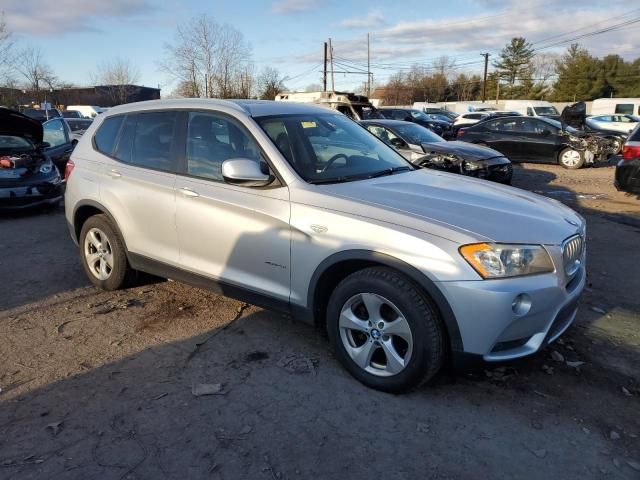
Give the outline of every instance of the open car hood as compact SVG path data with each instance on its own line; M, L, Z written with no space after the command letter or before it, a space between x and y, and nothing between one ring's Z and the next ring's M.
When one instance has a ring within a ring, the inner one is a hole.
M36 145L42 143L43 139L43 128L40 122L14 110L0 107L0 135L15 136L24 138L29 140Z
M562 112L560 116L560 121L564 124L580 130L584 129L585 122L586 116L586 104L581 101L565 107Z

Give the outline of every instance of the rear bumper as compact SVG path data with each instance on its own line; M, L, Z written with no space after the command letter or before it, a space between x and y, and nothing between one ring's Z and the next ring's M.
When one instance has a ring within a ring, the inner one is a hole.
M0 188L0 210L6 211L9 210L19 210L56 204L63 199L63 185L58 178L58 182L45 182L27 186Z
M640 193L640 158L636 159L630 160L622 160L618 162L615 173L615 180L614 184L617 189L631 193Z

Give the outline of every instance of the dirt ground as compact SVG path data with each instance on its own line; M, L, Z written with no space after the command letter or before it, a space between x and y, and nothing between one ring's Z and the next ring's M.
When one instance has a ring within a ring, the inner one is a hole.
M515 363L459 375L443 373L434 382L410 394L396 396L369 390L352 379L331 355L325 335L313 328L263 310L171 281L140 286L116 293L101 292L90 286L82 271L76 250L68 236L62 210L0 218L0 479L284 479L337 478L360 479L379 477L406 479L639 479L640 475L640 289L639 258L640 200L615 191L612 186L613 166L570 171L553 166L516 167L514 185L551 196L579 210L588 219L588 284L576 323L561 340L533 357ZM212 395L196 396L206 387Z

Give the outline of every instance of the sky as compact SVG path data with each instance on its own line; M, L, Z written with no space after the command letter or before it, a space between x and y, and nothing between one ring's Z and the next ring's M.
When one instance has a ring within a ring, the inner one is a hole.
M366 71L367 33L371 35L371 60L374 83L383 84L391 74L415 64L430 67L435 59L445 55L455 62L455 71L481 75L483 67L482 52L488 52L494 60L501 49L513 36L523 36L543 52L562 52L568 44L549 45L627 21L640 20L640 6L627 0L590 1L562 0L400 0L392 2L388 0L218 0L214 1L123 0L1 0L0 5L7 25L19 47L38 46L60 80L79 85L89 85L97 65L119 58L130 61L140 72L139 84L162 88L164 96L176 85L158 66L166 54L164 45L172 42L177 26L205 13L218 22L229 24L241 32L251 46L256 72L267 65L278 69L286 79L285 84L291 91L321 82L323 42L332 38L337 71ZM607 33L583 37L578 41L596 56L617 53L628 59L640 57L640 21ZM352 90L366 80L366 74L335 73L335 89Z

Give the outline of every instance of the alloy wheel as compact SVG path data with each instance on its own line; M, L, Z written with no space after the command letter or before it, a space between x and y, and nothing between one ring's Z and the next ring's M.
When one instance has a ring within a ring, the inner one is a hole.
M113 253L110 241L106 234L98 228L93 227L86 234L84 241L84 255L88 268L97 279L103 281L109 278L113 270L114 262Z
M347 300L341 310L339 321L340 336L344 349L353 361L361 368L371 374L382 377L395 375L401 372L407 365L411 357L413 346L413 335L408 321L399 309L390 301L384 297L373 293L359 293Z

